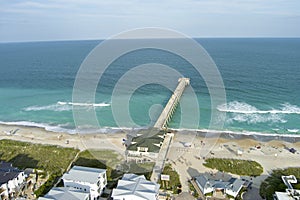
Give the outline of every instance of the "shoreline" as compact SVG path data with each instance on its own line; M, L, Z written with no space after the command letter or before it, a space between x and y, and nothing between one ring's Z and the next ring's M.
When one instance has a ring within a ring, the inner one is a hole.
M97 132L86 134L79 133L73 134L62 132L55 132L46 130L40 127L36 127L11 125L6 125L0 124L0 140L6 139L41 144L75 148L80 150L95 149L109 149L114 150L123 155L126 149L124 143L124 139L127 140L127 135L129 132L139 130L137 129L110 129L114 131L109 132L106 128L106 132L98 133ZM217 145L224 142L235 142L242 146L244 145L246 140L251 143L262 144L266 146L271 145L274 143L284 146L295 147L300 152L300 135L296 137L288 136L287 137L278 135L267 135L259 134L255 135L234 133L222 131L209 131L186 129L188 130L178 129L169 129L176 135L180 135L182 139L182 142L193 142L194 138L200 138L205 142Z
M29 122L25 121L13 122L6 122L0 121L0 126L15 126L27 128L38 128L48 132L59 133L64 133L72 135L81 134L81 135L96 134L109 134L121 132L127 132L133 130L147 129L149 127L134 127L136 128L128 127L100 127L96 129L90 129L86 128L80 129L70 129L57 126L53 126L41 123ZM169 130L177 132L196 132L202 134L206 134L208 133L222 135L222 136L226 135L232 137L237 137L239 138L244 136L247 137L252 137L255 139L260 139L275 138L279 138L284 140L288 140L292 141L294 137L297 138L297 141L300 141L300 131L295 133L291 132L287 133L272 133L264 132L248 131L244 130L240 131L224 130L218 130L204 129L206 128L200 129L178 128L169 128Z

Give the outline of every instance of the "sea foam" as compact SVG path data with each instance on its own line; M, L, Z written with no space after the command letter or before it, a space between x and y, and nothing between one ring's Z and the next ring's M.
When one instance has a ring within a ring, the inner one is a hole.
M94 107L105 107L110 106L110 104L104 103L81 103L65 102L59 101L55 104L48 105L42 106L36 105L27 107L22 110L27 111L55 111L59 112L64 111L68 111L72 110L73 106L80 107L89 107L87 108Z
M281 109L261 110L260 110L253 106L243 102L234 101L226 104L220 105L217 108L218 111L223 112L233 113L252 114L300 114L300 107L296 106L297 105L292 105L288 103L285 103L280 106L282 107Z
M264 123L287 123L287 120L285 119L285 115L290 114L296 114L296 115L300 114L300 109L298 106L287 103L281 104L281 108L279 109L261 110L251 105L244 102L234 101L233 101L226 104L220 105L216 109L221 112L231 113L227 117L226 123L231 124L234 122L240 122L249 124Z
M58 125L52 125L44 123L39 123L27 121L22 121L10 122L6 122L0 121L0 124L7 125L16 126L33 127L45 129L46 131L55 132L67 133L71 134L75 134L76 132L76 130L74 129L63 128L64 124Z

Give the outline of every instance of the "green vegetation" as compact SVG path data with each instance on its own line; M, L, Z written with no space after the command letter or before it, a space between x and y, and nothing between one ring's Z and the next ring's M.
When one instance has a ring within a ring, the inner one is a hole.
M78 158L76 161L77 166L78 165L82 165L83 164L88 167L94 167L101 168L105 168L105 166L110 166L114 168L122 161L122 156L115 151L111 150L96 150L90 149L92 150L86 150L79 153Z
M66 169L70 163L74 158L78 151L72 148L65 148L54 146L29 143L10 140L0 140L0 159L5 161L12 162L14 166L20 168L20 169L31 168L41 169L46 171L51 174L62 174Z
M194 197L197 198L199 197L199 195L193 184L192 185L191 181L189 181L189 190Z
M72 148L65 148L49 145L45 145L9 140L0 140L0 160L8 161L13 163L13 166L17 167L21 169L30 168L40 169L45 171L44 177L49 177L45 184L43 185L36 191L36 195L39 196L48 192L48 191L58 179L66 170L69 165L75 157L79 151Z
M243 187L239 192L237 196L234 198L233 196L227 195L226 195L228 199L243 200L242 195L243 193L247 191L247 190L248 189Z
M270 176L264 181L262 183L260 187L260 193L261 197L265 198L268 200L273 200L273 196L272 195L276 192L274 191L279 191L284 192L287 187L286 187L281 178L281 176L283 176L294 175L300 182L300 168L285 168L287 169L282 169L274 170ZM296 184L292 186L297 189L299 186L299 184Z
M115 151L111 150L88 150L80 152L78 150L71 148L64 148L56 146L36 144L9 140L0 140L0 160L8 161L14 163L12 165L21 169L32 168L43 170L39 173L39 177L47 178L47 180L40 188L35 191L37 197L41 196L47 193L59 179L77 155L78 154L76 161L71 164L76 165L98 168L107 169L108 187L111 188L115 187L118 179L122 177L124 173L133 173L143 175L148 179L150 179L154 163L125 163L123 157Z
M179 177L179 174L174 170L170 164L167 164L164 168L162 174L171 176L169 181L163 181L159 180L159 184L160 184L162 189L168 190L172 190L173 192L173 194L177 194L181 192L181 185Z
M55 174L51 174L45 183L41 186L34 192L37 197L44 195L51 189L58 180L59 178L59 176Z
M127 164L129 167L128 171L125 173L133 173L139 175L144 175L146 179L150 180L152 173L153 168L155 164L154 162L143 163L139 163L131 162L132 163L127 163Z
M213 192L209 192L211 193L206 193L205 196L208 197L212 197L213 196Z
M77 159L74 164L75 165L97 168L107 169L107 177L109 182L115 178L117 178L122 174L120 174L115 171L112 174L112 168L115 168L117 162L120 162L121 158L119 158L120 155L116 152L112 150L87 150L80 152Z
M206 161L203 165L209 168L216 169L220 171L228 172L233 174L251 176L257 176L261 175L263 171L263 167L258 163L255 161L246 160L230 159L214 158L210 158L205 160Z

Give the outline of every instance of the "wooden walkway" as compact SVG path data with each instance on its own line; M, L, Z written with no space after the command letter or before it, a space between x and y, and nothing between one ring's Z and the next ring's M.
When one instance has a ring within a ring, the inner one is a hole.
M154 126L154 127L159 129L163 129L167 128L167 125L176 109L178 103L187 85L188 86L190 83L190 79L188 78L179 78L177 87L173 93L164 109L156 122Z
M175 111L176 107L179 102L182 95L185 89L190 83L190 79L188 78L179 78L177 87L176 88L174 92L170 98L168 102L158 119L154 126L154 128L161 129L166 129L169 121L170 121L172 116ZM174 134L167 134L162 144L154 167L152 172L151 181L158 182L158 181L163 170L168 152L172 141L173 135Z

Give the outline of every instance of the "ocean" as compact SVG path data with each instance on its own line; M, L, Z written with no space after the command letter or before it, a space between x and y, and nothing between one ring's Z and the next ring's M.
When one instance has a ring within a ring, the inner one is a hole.
M219 105L215 108L221 114L226 114L224 127L218 131L241 133L281 134L300 135L300 39L284 38L208 38L206 39L194 39L205 48L216 64L221 74L225 85L227 104ZM81 64L90 51L102 41L55 41L49 42L0 43L0 124L7 124L42 127L50 131L75 132L75 127L72 110L72 93L75 77ZM186 61L177 57L170 53L152 49L146 49L141 51L133 52L123 56L111 64L108 71L101 81L96 93L96 106L85 105L84 109L95 109L102 131L118 128L111 106L111 97L115 82L131 67L142 64L155 62L170 66L177 70L181 67L189 65ZM130 113L135 125L142 128L151 126L155 120L148 114L153 105L160 104L165 105L171 95L171 91L161 86L153 84L148 84L135 91L130 100ZM194 77L195 72L187 67L182 73L187 77L191 77L191 86L194 90L198 100L200 113L200 122L197 129L204 130L209 129L211 113L210 95L203 79ZM190 129L180 125L181 111L177 109L170 123L170 128ZM133 124L125 122L122 127L130 129Z

